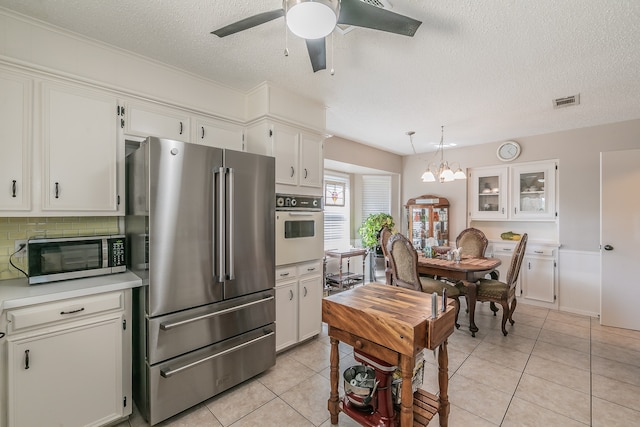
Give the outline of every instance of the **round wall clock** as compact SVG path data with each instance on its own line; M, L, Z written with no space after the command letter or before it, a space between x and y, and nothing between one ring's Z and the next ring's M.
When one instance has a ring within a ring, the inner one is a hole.
M515 159L520 155L521 149L520 144L515 141L507 141L502 143L497 150L497 157L502 161L511 161Z

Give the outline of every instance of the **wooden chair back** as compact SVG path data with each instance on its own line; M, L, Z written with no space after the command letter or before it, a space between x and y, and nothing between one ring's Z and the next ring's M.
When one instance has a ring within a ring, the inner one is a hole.
M456 247L458 248L462 247L461 255L464 255L476 257L483 257L488 244L488 240L485 235L481 230L472 227L464 230L456 237Z
M518 278L525 252L528 238L528 234L524 233L516 247L512 256L510 265L509 269L507 273L506 283L510 288L514 286Z
M380 232L379 240L379 244L383 253L384 257L385 271L386 284L391 285L392 283L392 276L387 248L387 244L392 234L391 230L385 226Z
M417 253L411 242L401 233L396 233L391 236L387 243L387 249L392 278L393 285L418 291L422 291L422 287L420 281L418 273L418 260Z

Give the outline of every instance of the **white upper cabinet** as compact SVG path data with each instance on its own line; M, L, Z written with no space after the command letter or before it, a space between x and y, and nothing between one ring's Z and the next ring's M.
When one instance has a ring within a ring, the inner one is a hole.
M31 137L32 120L31 116L33 83L31 79L26 78L10 73L2 71L0 75L0 124L0 140L2 144L2 151L0 157L0 211L28 211L31 207L30 191L31 187L30 167Z
M508 169L505 167L498 167L494 168L480 168L474 169L470 172L469 183L469 192L471 196L471 210L470 215L472 219L506 219L508 214L507 200L508 190Z
M556 215L555 203L556 173L556 162L545 162L532 164L514 165L511 169L513 187L512 188L512 209L511 216L515 219L524 219L528 220L537 219L555 219Z
M304 132L301 132L299 137L300 153L300 170L299 183L301 186L321 188L323 179L323 138L319 136Z
M308 131L304 131L294 126L268 121L262 121L248 127L247 136L248 151L269 155L273 155L276 159L276 184L289 187L281 188L276 191L288 191L295 187L304 187L322 189L323 173L323 137Z
M145 138L149 136L152 136L186 142L190 142L190 117L182 112L178 110L140 102L130 102L125 105L124 117L124 130L126 134Z
M243 128L238 125L210 118L198 117L194 117L194 129L192 134L192 138L194 143L202 144L208 146L234 150L239 151L245 151L243 133Z
M276 173L275 175L276 183L282 184L297 185L300 174L299 163L299 136L298 131L294 128L278 124L273 124L271 136L272 140L273 151L276 161Z
M470 203L470 220L499 220L552 221L556 219L556 184L557 162L552 161L525 163L501 167L475 168L470 173L469 185Z
M118 150L117 127L117 99L110 94L94 90L48 82L43 82L42 87L42 110L43 130L42 153L42 210L52 214L56 211L65 212L81 212L93 214L116 214L119 208L118 181L118 162L121 150Z

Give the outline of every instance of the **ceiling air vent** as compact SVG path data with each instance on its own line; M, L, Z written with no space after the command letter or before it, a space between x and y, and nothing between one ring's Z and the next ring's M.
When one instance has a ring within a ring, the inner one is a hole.
M361 2L380 8L385 9L389 9L393 8L392 4L387 0L360 0ZM344 35L358 27L342 24L338 24L336 27L340 33Z
M554 108L560 108L572 106L581 104L580 103L580 96L579 94L571 96L562 98L558 98L553 100L553 104Z

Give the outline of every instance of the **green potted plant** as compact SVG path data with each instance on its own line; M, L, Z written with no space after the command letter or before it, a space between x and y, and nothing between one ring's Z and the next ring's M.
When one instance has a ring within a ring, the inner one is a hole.
M385 226L392 230L395 225L393 217L386 213L376 213L374 214L370 214L363 222L358 231L361 237L363 247L370 249L374 249L378 252L380 230Z

